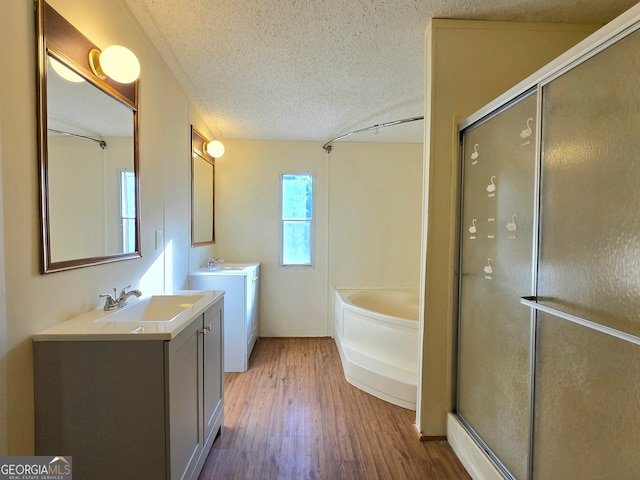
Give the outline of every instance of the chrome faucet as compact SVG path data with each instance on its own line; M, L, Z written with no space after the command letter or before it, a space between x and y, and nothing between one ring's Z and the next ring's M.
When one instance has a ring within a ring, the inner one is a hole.
M140 297L143 293L139 290L135 289L127 292L126 290L132 286L130 285L126 286L128 287L124 287L121 291L119 296L117 300L119 307L122 307L127 305L127 300L130 296L135 295L133 296Z
M102 293L98 296L100 297L104 297L106 298L105 303L103 309L105 311L109 311L114 310L118 308L118 302L115 298L117 289L115 287L113 290L113 297L111 294L107 293Z
M134 295L139 298L143 293L139 290L135 289L127 292L127 289L131 287L131 284L121 290L120 294L116 299L116 294L117 290L115 287L113 290L113 295L107 293L103 293L98 296L106 298L103 310L106 311L110 311L118 309L123 307L127 305L127 300L130 296Z
M213 268L219 263L224 263L224 259L220 259L210 258L212 259L207 259L205 264L205 268Z

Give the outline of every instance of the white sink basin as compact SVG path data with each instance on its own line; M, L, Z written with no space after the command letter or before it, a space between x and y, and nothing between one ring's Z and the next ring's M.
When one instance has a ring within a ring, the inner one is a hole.
M152 296L122 308L109 313L95 322L171 322L184 312L190 309L195 303L204 298L204 295L198 294L191 294L187 295L162 295Z
M253 264L246 263L229 263L227 264L216 265L215 267L203 268L200 272L214 272L235 271L242 271Z

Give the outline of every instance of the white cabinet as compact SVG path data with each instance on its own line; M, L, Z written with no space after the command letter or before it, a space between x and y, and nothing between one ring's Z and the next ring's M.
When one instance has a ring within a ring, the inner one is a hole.
M34 341L36 455L68 455L73 457L73 472L78 478L105 479L137 479L141 478L166 479L197 479L212 445L223 424L223 354L222 337L224 301L222 296L203 313L196 315L180 333L170 340L92 340Z
M195 271L190 274L190 288L197 290L225 290L224 315L224 372L241 372L247 370L250 355L259 335L259 322L258 318L259 304L258 296L259 290L259 263L249 264L224 264L214 269L204 269Z

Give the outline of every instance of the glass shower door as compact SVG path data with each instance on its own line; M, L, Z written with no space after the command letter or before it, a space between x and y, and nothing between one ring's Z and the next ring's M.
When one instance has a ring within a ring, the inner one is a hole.
M640 18L586 53L540 80L537 91L494 111L461 131L463 151L458 302L457 415L470 434L507 478L551 480L640 479L640 262Z
M563 479L638 478L640 474L640 371L640 136L640 33L636 32L550 82L543 88L542 123L542 152L538 305L548 309L538 314L538 343L535 380L534 479Z
M472 125L462 132L463 156L458 323L458 372L457 415L479 442L490 449L504 474L521 478L527 477L529 456L531 311L518 301L522 295L532 294L532 249L533 242L537 95L530 93L477 125Z

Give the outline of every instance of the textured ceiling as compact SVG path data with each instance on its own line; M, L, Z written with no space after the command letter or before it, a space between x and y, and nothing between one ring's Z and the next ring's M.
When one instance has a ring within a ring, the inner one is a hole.
M605 23L635 4L634 0L273 0L124 0L201 114L213 134L219 138L299 140L325 141L353 130L423 114L424 82L424 29L430 18L579 23ZM422 122L412 122L349 138L358 141L398 141L418 143L422 141Z

